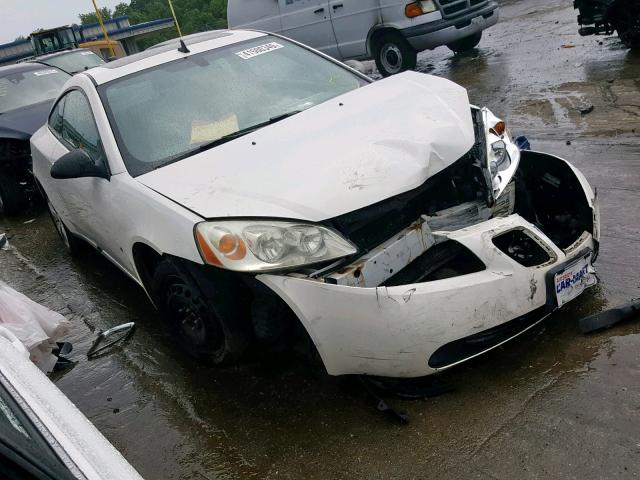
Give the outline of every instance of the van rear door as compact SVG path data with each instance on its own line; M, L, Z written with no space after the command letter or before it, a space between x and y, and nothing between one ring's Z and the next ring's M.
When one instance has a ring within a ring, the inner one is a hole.
M280 9L282 28L282 34L316 49L339 60L340 56L337 46L336 38L332 27L328 0L278 0Z
M367 40L368 34L372 27L381 22L380 5L380 0L329 0L329 9L338 46L342 59L356 58L367 56Z

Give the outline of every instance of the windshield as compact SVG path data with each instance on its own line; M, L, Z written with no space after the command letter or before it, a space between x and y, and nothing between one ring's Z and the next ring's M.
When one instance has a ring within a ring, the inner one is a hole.
M222 138L236 138L240 134L276 121L357 88L368 82L344 68L312 52L279 38L266 36L260 38L227 46L154 67L106 84L99 90L107 111L122 155L130 175L136 176L199 152L204 147L218 144Z
M106 62L99 56L91 51L75 51L42 60L45 63L59 68L64 71L72 74L104 64Z
M70 76L55 68L47 67L43 66L42 69L38 69L8 73L4 74L0 73L0 114L13 110L21 108L48 100L53 100L60 92L63 86Z

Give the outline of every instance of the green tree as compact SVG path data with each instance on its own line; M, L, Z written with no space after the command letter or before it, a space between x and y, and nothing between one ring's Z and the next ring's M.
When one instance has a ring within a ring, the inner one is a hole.
M128 15L128 13L129 5L125 3L119 3L114 7L112 18Z
M227 0L172 0L176 14L181 30L184 35L215 29L227 28L226 16ZM115 6L113 11L107 8L101 8L104 20L119 16L128 15L132 25L162 18L168 18L172 16L167 0L130 0L129 4L123 2ZM174 29L159 32L144 38L138 42L141 48L145 48L154 44L176 37L178 32ZM79 15L82 24L98 22L94 11Z
M90 12L78 15L78 16L82 25L85 25L94 23L98 23L98 18L94 10ZM112 11L107 7L103 7L98 9L99 10L103 20L107 20L112 18Z

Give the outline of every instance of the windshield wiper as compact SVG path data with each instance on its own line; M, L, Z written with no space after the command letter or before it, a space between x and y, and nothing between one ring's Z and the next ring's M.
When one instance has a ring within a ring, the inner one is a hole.
M248 134L264 127L278 122L301 112L301 110L296 110L272 117L268 120L223 136L217 139L199 146L197 151L204 151L215 147Z
M200 152L208 150L225 143L248 134L261 128L278 122L301 112L303 110L295 110L283 114L272 117L268 120L235 132L223 136L210 142L201 144L199 147L188 151L160 164L155 166L150 170L156 170L168 165L179 161Z

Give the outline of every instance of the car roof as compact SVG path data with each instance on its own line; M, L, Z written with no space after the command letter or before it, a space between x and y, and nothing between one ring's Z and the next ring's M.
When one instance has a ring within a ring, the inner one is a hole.
M5 66L0 67L0 77L1 77L7 74L24 72L36 70L41 70L44 68L60 70L55 67L48 66L41 63L33 62L25 62L21 63Z
M266 36L267 34L262 32L241 30L215 30L191 35L183 37L183 41L189 47L190 53L184 53L179 51L180 42L179 38L158 44L142 52L128 56L94 68L84 74L90 76L96 85L100 85L134 73L166 63L193 55L240 42Z
M91 50L83 48L78 48L74 49L69 49L61 51L51 53L39 56L29 60L30 61L42 61L60 56L77 53L84 52L92 52Z

